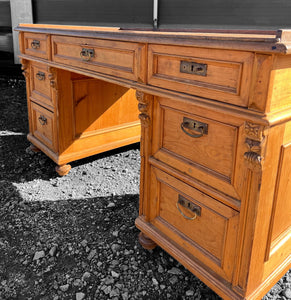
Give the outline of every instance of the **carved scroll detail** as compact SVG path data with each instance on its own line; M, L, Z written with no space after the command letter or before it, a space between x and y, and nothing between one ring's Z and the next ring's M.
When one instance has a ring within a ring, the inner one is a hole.
M255 124L248 122L246 122L245 125L245 132L247 136L247 137L252 139L261 141L263 138L263 133L264 127L261 125Z
M137 90L136 93L136 97L139 102L138 106L139 112L140 110L139 118L141 121L141 125L145 127L148 127L150 123L150 118L148 113L149 105L149 101L150 101L148 96L142 92Z
M244 153L244 157L246 162L247 163L249 168L253 170L261 170L263 163L264 157L264 153L266 137L264 135L264 127L261 125L251 123L246 121L245 126L245 136L246 134L245 144L247 148L248 151Z
M28 70L29 64L28 60L22 59L20 60L21 64L21 70L23 71L22 73L25 78L26 79L27 79L29 75L29 71Z
M57 89L57 83L56 81L57 77L56 73L56 69L52 67L49 67L48 69L49 71L48 78L50 81L50 86L55 89Z

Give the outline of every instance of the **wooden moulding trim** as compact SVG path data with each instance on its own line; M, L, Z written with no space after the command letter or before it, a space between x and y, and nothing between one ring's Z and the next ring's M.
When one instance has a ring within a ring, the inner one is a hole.
M175 243L171 241L152 225L144 220L144 216L141 216L136 219L135 223L138 228L146 235L156 243L177 260L182 264L196 276L222 297L226 300L240 300L245 299L231 290L231 284L219 277L204 266L196 261L194 257L190 254L183 250Z
M286 54L291 53L290 45L288 44L289 40L285 40L280 41L279 35L274 31L274 34L235 33L235 31L223 33L224 32L211 32L163 31L126 30L114 27L97 27L52 25L38 24L19 24L14 30L19 31L40 33L86 37L109 39L147 43L172 44L179 45L190 45L198 47L206 46L210 48L214 48L240 50L261 52L268 53L281 53Z
M240 118L244 118L255 123L261 124L267 126L269 125L269 121L267 119L267 115L262 112L252 111L242 107L227 104L217 101L190 95L161 88L140 83L130 80L112 76L88 70L61 64L50 61L44 60L27 55L20 55L19 57L27 60L46 64L53 67L69 71L102 80L127 87L136 89L147 94L175 99L178 97L183 100L190 101L201 107L207 108L212 107L210 108L219 111L217 112L227 113L231 114ZM281 121L277 118L276 121L278 123ZM291 113L289 117L291 120Z
M66 163L80 159L107 151L115 149L124 146L139 142L140 140L140 135L132 137L129 138L114 142L103 145L100 145L96 147L88 149L88 150L84 149L81 153L79 152L75 152L67 154L60 154L58 158L58 164L66 164Z
M173 176L176 178L181 179L186 183L190 185L211 197L216 199L227 205L237 211L240 211L241 203L241 202L235 199L212 188L208 185L201 182L189 176L179 172L174 169L166 164L152 157L149 158L149 163L156 167Z
M172 98L173 99L179 98L188 101L190 101L196 105L202 107L207 108L211 107L211 109L224 113L228 113L238 117L246 119L254 123L261 124L265 126L273 126L291 120L291 108L287 110L284 110L274 113L265 114L262 112L253 111L242 107L227 104L216 100L212 100L169 90L157 87L139 83L135 81L112 76L88 70L61 64L22 54L19 57L24 60L44 63L49 66L69 71L102 80L129 88L133 88L145 93L156 96Z
M51 150L45 145L42 143L32 135L30 134L28 134L27 137L28 140L34 145L47 155L49 157L56 163L59 164L59 158L58 153L56 153Z
M261 299L276 282L289 270L291 262L291 255L289 255L285 261L269 276L261 283L253 293L249 295L245 298L246 300Z
M81 134L76 134L75 137L80 138L86 138L92 136L94 136L106 133L111 132L117 131L130 128L132 127L136 127L136 126L140 127L140 120L129 123L127 123L120 125L118 125L106 128L96 130Z

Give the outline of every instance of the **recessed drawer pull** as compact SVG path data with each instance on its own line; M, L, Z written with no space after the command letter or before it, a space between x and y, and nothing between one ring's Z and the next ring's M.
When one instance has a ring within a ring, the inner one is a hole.
M184 61L180 61L180 72L183 73L192 74L202 76L207 76L207 64L198 63L194 62Z
M39 72L36 73L36 78L41 81L44 80L45 80L45 73L39 71Z
M181 128L183 132L190 136L194 138L198 138L208 134L208 124L194 120L185 117L184 116L183 121L181 124ZM188 131L192 131L197 132L199 133L192 133Z
M80 55L81 59L85 61L89 61L90 59L94 57L95 53L94 49L91 49L83 48L81 52L80 51Z
M33 40L31 43L31 47L34 49L36 49L40 48L40 41L36 40Z
M201 207L193 203L187 199L180 195L178 196L178 200L176 204L177 208L182 216L188 220L193 220L197 218L197 216L201 216ZM194 213L194 216L192 217L190 217L184 214L181 209L180 206L181 206L187 209L193 213Z
M41 125L46 125L47 123L47 118L42 115L38 118L38 119Z

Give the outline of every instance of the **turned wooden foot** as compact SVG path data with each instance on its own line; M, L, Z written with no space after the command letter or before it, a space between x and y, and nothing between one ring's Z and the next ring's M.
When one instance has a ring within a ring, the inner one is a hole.
M30 149L30 150L36 153L41 151L39 148L32 144L31 143L29 147Z
M71 165L67 164L63 164L65 165L56 166L55 171L56 169L56 171L60 176L64 176L68 174L71 169Z
M143 248L147 250L151 250L155 248L158 245L148 237L142 232L140 232L138 238L139 242Z

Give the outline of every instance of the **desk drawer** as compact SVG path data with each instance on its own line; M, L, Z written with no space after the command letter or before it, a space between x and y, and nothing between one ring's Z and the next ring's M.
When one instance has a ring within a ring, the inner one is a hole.
M48 72L48 67L44 64L36 63L32 63L31 68L30 91L31 91L30 96L33 101L40 103L40 104L45 106L51 110L54 110L55 105L54 101L54 97L52 96L52 92L50 82L50 77L51 75L49 71Z
M237 127L198 115L195 115L195 109L187 112L179 109L179 105L173 100L166 98L157 98L157 112L154 117L154 127L155 137L153 141L154 153L155 158L175 168L184 173L186 172L193 177L199 176L196 179L204 181L210 179L206 176L200 174L210 174L227 182L231 181L232 176L235 165L235 156L237 144L237 135L238 137ZM206 184L212 184L207 181Z
M32 102L31 103L31 128L33 136L35 137L44 144L50 149L56 152L57 148L56 124L56 119L55 114L44 108Z
M44 34L32 33L24 32L24 48L23 50L25 54L45 59L49 59L50 57L50 42L49 35Z
M248 52L187 47L160 45L149 45L148 56L148 80L149 84L169 89L225 102L246 107L248 106L248 97L251 78L253 59L253 54Z
M144 81L145 76L142 65L145 58L145 46L141 44L129 42L123 42L107 40L81 38L57 36L52 37L53 50L52 59L56 62L66 64L85 69L92 70L106 74L125 78L136 81Z
M236 211L183 182L177 178L173 177L157 168L152 168L151 191L151 199L156 202L151 204L151 223L162 232L170 239L192 254L205 264L209 266L226 279L231 279L235 251L239 212Z

